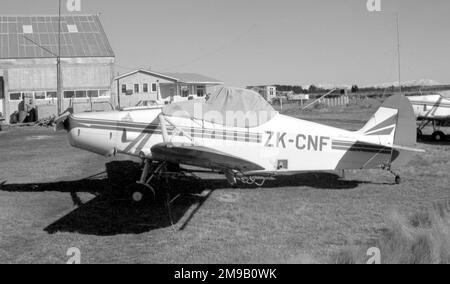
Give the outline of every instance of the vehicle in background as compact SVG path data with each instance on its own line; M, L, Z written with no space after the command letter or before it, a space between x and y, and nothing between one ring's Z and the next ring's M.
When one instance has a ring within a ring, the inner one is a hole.
M433 141L437 142L441 142L447 140L450 133L450 121L434 119L435 120L426 119L428 120L418 120L418 126L419 124L418 133L418 139L422 139L425 137L431 137Z
M450 92L446 92L434 93L429 95L411 96L408 97L413 107L415 115L418 121L417 135L419 139L430 133L434 141L438 142L446 140L448 132L448 127L450 124Z

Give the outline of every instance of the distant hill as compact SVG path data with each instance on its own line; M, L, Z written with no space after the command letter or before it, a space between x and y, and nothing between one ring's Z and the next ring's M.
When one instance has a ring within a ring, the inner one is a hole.
M312 94L317 93L322 93L331 90L335 88L340 89L346 89L350 91L356 90L360 93L374 92L383 93L390 92L394 92L398 91L399 86L399 82L390 82L392 83L387 83L368 85L364 86L353 85L335 85L331 84L303 85L280 85L274 84L279 92L293 92L297 94L308 93ZM402 90L405 92L436 91L446 90L450 90L450 84L442 84L434 80L430 79L421 79L419 80L414 80L402 82ZM358 88L353 88L355 86Z

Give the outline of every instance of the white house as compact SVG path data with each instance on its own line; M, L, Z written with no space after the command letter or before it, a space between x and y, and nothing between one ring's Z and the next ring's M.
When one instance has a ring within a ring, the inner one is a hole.
M112 91L112 103L121 108L134 106L140 101L153 101L164 104L185 100L204 97L218 86L223 84L221 81L198 74L192 73L166 73L156 72L149 70L139 69L116 77L113 82Z
M262 96L269 102L272 102L277 96L277 90L275 86L250 86L246 88L258 92Z

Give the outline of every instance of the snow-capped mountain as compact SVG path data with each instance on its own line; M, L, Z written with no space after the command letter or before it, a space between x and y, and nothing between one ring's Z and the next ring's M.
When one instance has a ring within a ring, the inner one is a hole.
M441 85L441 83L431 79L421 79L419 80L415 80L405 81L400 84L404 87L408 87L421 86L423 87L428 86L432 86ZM399 84L398 82L390 82L392 83L388 83L369 85L363 87L368 88L373 87L378 88L388 88L393 86L398 88Z
M405 87L420 87L431 86L442 85L442 84L434 80L430 79L422 79L418 80L414 80L406 81L402 82L402 86ZM322 89L328 90L336 88L339 89L351 89L352 85L340 84L331 84L324 83L320 84L314 84L314 87L315 86ZM398 82L389 82L391 83L374 84L359 86L361 88L380 88L380 89L392 87L392 86L396 87L400 86ZM307 90L312 85L302 85L302 88Z
M318 88L326 90L330 90L335 88L338 89L351 89L352 85L340 84L338 85L323 83L319 84L312 84ZM311 85L302 85L301 87L305 90L307 90L309 89Z

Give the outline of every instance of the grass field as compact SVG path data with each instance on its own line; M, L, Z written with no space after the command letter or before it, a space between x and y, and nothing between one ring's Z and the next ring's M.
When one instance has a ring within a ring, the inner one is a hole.
M0 263L66 263L68 247L80 248L82 263L323 263L336 262L336 255L349 248L357 247L353 262L364 262L365 249L379 242L391 226L392 214L408 218L429 210L435 204L447 203L450 198L450 144L422 143L418 146L428 152L415 156L407 166L397 170L403 177L402 185L394 185L392 175L381 171L349 171L343 180L333 173L311 173L269 180L263 188L247 188L231 189L220 176L206 175L201 182L192 176L175 183L177 190L187 192L173 204L176 226L172 226L160 203L135 206L119 192L139 174L137 162L118 159L111 160L72 148L68 145L64 133L55 133L48 129L24 128L0 132ZM376 109L377 102L363 107L351 107L331 111L323 109L299 113L295 105L283 110L287 114L353 130L360 128Z

